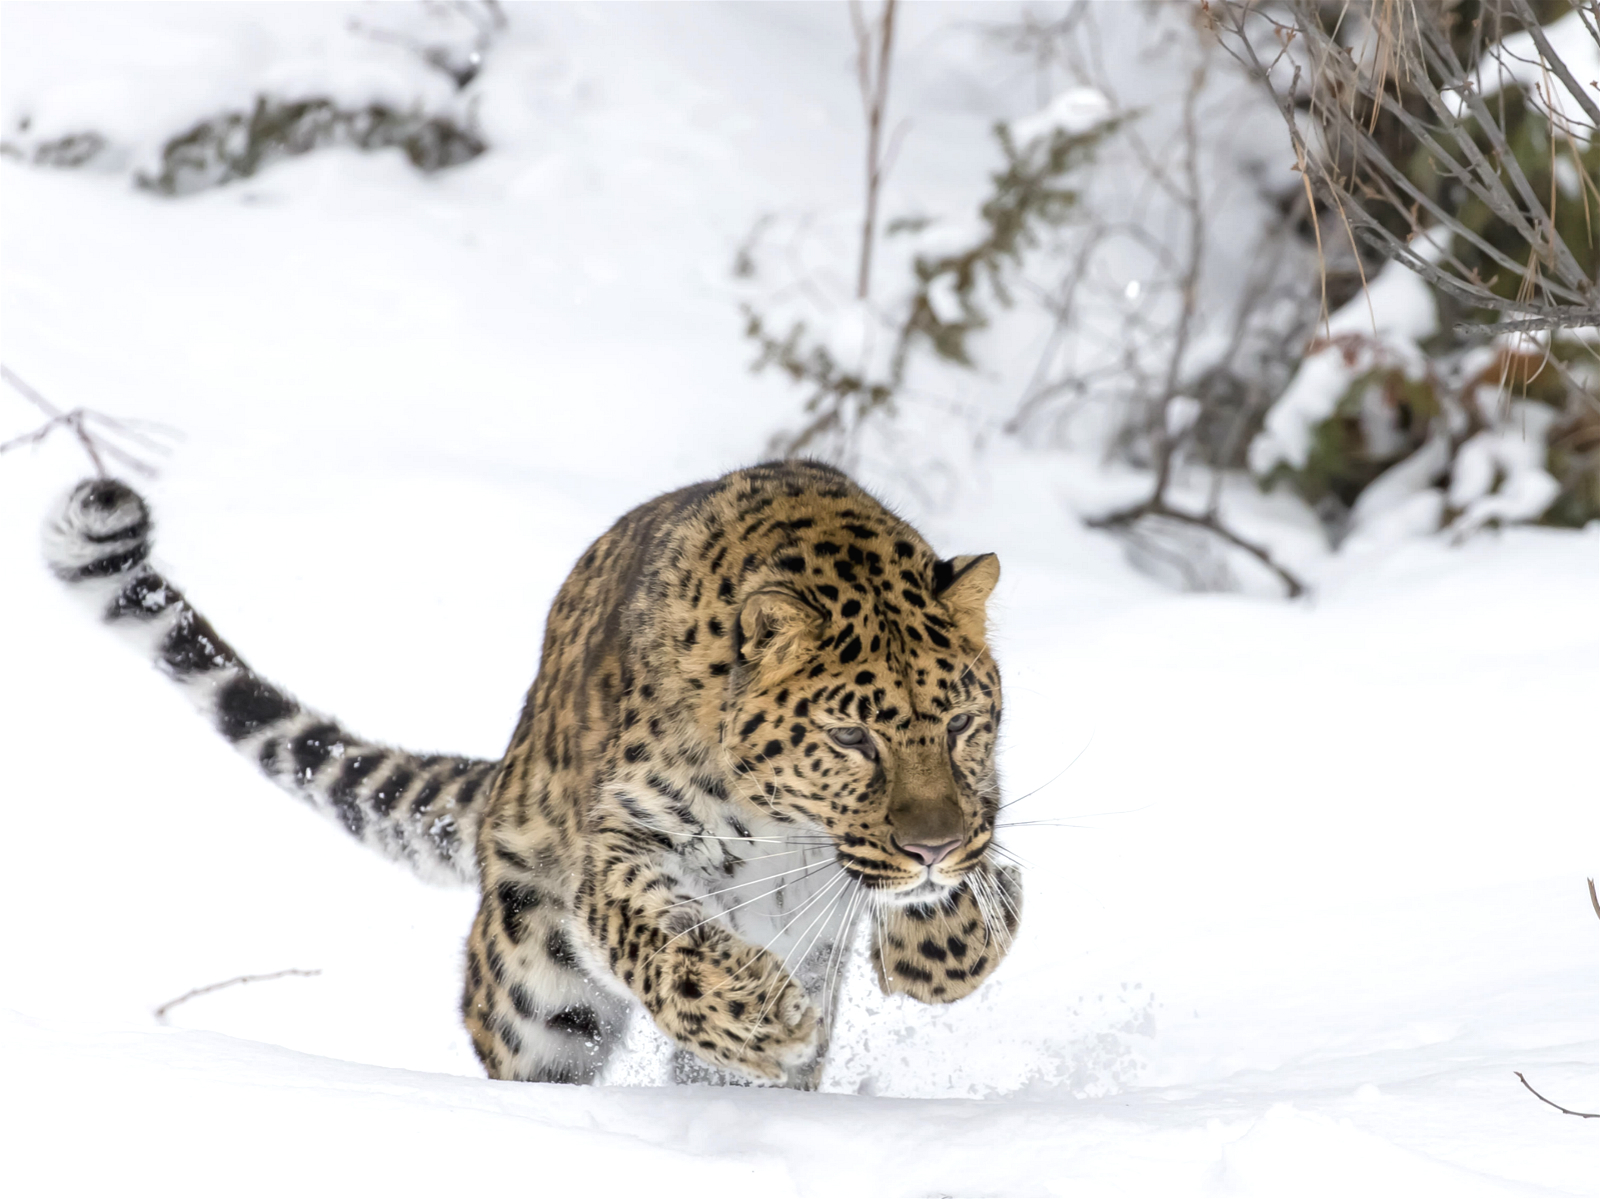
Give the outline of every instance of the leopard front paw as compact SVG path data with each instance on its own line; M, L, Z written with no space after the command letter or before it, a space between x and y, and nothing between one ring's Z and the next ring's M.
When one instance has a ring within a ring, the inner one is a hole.
M936 903L881 908L875 913L872 961L880 988L886 994L903 993L922 1003L937 1004L954 1002L973 992L988 978L1008 952L1018 928L1022 898L1020 874L1010 867L992 868L980 866L968 880Z
M774 955L762 949L746 946L714 953L688 952L678 955L670 974L666 998L656 1013L657 1022L676 1042L705 1060L756 1081L790 1083L804 1075L818 1054L821 1032L820 1013Z

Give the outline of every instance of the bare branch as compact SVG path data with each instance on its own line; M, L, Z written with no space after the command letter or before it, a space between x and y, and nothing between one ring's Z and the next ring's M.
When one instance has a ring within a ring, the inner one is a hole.
M98 477L107 477L105 458L111 458L143 476L152 477L157 473L155 467L137 454L119 446L106 435L92 430L87 423L92 419L104 426L109 433L135 443L146 451L160 455L170 454L172 448L143 430L176 440L183 436L177 430L152 422L127 422L90 409L78 408L63 412L6 366L0 364L0 377L49 418L34 430L0 443L0 455L28 444L40 444L57 428L69 429L90 460Z
M1563 1113L1583 1118L1591 1118L1600 1119L1600 1113L1586 1113L1572 1110L1554 1102L1541 1094L1528 1082L1521 1072L1513 1071L1526 1089L1541 1101L1555 1108Z
M1145 518L1159 517L1206 530L1254 557L1275 574L1284 585L1289 598L1299 598L1306 593L1305 585L1291 572L1276 561L1266 547L1241 537L1223 525L1214 512L1199 515L1174 508L1161 499L1152 499L1106 516L1085 520L1087 526L1110 531L1129 528Z
M1480 336L1600 325L1600 308L1589 312L1551 314L1492 323L1459 322L1454 325L1456 331Z
M235 985L266 981L292 976L310 977L319 975L323 972L319 969L308 970L292 968L271 973L258 975L243 975L212 984L193 989L163 1004L154 1010L154 1015L158 1022L167 1024L167 1013L173 1008L193 998Z
M1513 146L1511 120L1540 119L1550 124L1552 161L1557 155L1555 133L1564 131L1587 206L1589 175L1553 93L1558 78L1592 120L1600 120L1600 108L1558 54L1526 0L1487 0L1480 20L1461 26L1451 5L1393 3L1360 10L1367 18L1357 33L1328 22L1329 7L1314 0L1286 0L1270 6L1247 0L1214 0L1206 6L1232 54L1272 92L1291 135L1301 167L1320 199L1341 212L1366 243L1385 257L1400 261L1434 287L1472 308L1501 312L1511 319L1497 326L1465 322L1456 328L1483 336L1523 328L1557 328L1590 325L1600 304L1600 282L1580 263L1556 224L1554 183L1548 204L1541 200ZM1509 109L1506 90L1520 85L1508 69L1511 62L1537 64L1545 78L1534 86L1545 108ZM1462 215L1466 200L1484 205L1495 225L1488 229L1469 224ZM1537 59L1506 47L1507 34L1525 32L1537 50ZM1294 46L1297 68L1287 88L1272 72ZM1521 284L1514 295L1470 264L1473 260ZM1279 49L1267 62L1258 50L1267 33ZM1311 115L1309 132L1297 123L1301 106ZM1498 64L1499 78L1484 81L1484 67ZM1518 326L1515 321L1537 319L1547 324Z
M867 123L866 192L857 280L857 298L865 301L870 295L872 258L875 244L878 206L881 186L890 162L897 152L904 125L897 129L887 157L881 151L882 128L886 112L897 0L885 0L875 26L868 25L861 11L860 0L851 0L849 10L857 46L858 83Z

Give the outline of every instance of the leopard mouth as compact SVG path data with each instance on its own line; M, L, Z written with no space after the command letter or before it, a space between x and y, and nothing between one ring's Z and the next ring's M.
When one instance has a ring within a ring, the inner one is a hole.
M895 901L905 903L930 901L941 897L952 889L950 885L938 882L932 878L931 875L912 888L891 893Z
M923 872L922 877L909 879L893 877L881 872L866 873L841 864L842 868L862 885L877 904L892 907L940 902L960 886L960 880L948 882L935 878L931 868Z
M947 860L911 870L905 862L885 862L859 857L842 846L835 849L835 860L840 868L874 896L878 902L891 905L935 902L960 887L972 863L962 860L958 876L950 879L948 868L951 863Z

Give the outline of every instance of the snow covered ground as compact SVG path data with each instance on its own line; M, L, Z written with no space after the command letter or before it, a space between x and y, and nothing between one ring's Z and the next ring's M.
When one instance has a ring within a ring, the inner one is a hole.
M823 1095L650 1086L660 1047L643 1026L609 1086L584 1089L489 1082L481 1077L454 1012L471 894L425 888L251 774L160 677L82 617L40 565L36 532L45 508L86 466L60 437L0 460L0 714L6 851L0 893L0 1184L11 1194L440 1191L490 1182L548 1190L799 1193L1347 1196L1594 1195L1599 1128L1538 1104L1511 1071L1572 1107L1597 1111L1597 926L1582 881L1600 867L1593 746L1600 713L1599 533L1515 529L1454 546L1417 539L1330 558L1293 513L1264 504L1255 518L1316 585L1312 602L1173 594L1128 568L1116 545L1079 527L1064 499L1094 490L1087 463L1000 447L950 504L932 507L895 477L869 478L948 552L998 551L1006 568L994 611L1009 706L1004 768L1018 821L1008 841L1028 862L1025 929L1011 960L972 1000L937 1011L877 996L858 968ZM471 165L423 179L394 154L324 151L179 202L133 191L125 170L57 172L0 164L3 361L55 401L168 423L186 437L154 484L160 561L253 664L361 732L418 748L498 755L535 666L545 606L584 544L639 499L754 459L797 401L777 380L748 375L728 266L735 246L767 207L850 204L860 142L843 9L812 6L517 8L481 115L494 149ZM344 6L8 6L0 14L4 123L99 120L135 153L272 78L338 79ZM911 8L897 87L917 122L898 169L904 189L949 205L969 195L990 122L1027 109L967 32L974 11ZM289 968L322 971L195 997L158 1025L152 1009L197 985ZM0 396L0 440L31 427L36 415L11 391Z

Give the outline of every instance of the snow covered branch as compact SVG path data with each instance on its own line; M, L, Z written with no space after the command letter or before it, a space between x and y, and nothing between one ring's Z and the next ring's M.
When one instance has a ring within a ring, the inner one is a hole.
M905 249L907 271L894 279L894 292L874 301L860 297L830 323L775 316L746 303L746 335L759 349L752 370L776 367L810 390L804 410L812 416L799 430L774 438L773 451L784 455L815 451L822 444L838 451L864 419L889 409L904 386L913 355L968 370L975 366L970 338L989 325L995 312L1014 303L1014 283L1030 252L1041 245L1047 232L1066 223L1076 210L1079 196L1069 181L1115 124L1102 99L1074 90L1029 121L994 126L1003 161L974 220L946 225L930 219L896 219L887 230ZM755 276L755 240L741 248L737 275Z

